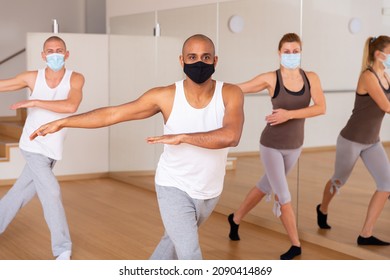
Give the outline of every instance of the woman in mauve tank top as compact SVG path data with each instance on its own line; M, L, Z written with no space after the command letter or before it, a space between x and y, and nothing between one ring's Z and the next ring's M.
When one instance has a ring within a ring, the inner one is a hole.
M291 197L288 186L286 176L295 165L300 155L304 136L304 119L324 114L326 109L325 100L319 78L314 72L305 72L300 68L301 48L301 41L298 35L294 33L288 33L281 38L279 45L280 69L261 74L246 82L239 85L244 93L253 93L267 90L271 98L273 108L271 114L266 116L266 126L262 133L260 141L260 151L261 159L265 169L265 173L247 195L245 199L237 210L228 217L230 228L229 236L231 240L239 240L238 230L239 224L243 217L261 201L266 196L270 197L274 193L274 213L281 221L286 230L292 245L288 251L281 255L279 259L292 259L301 254L301 246L297 229L295 215L291 202Z
M366 40L363 57L362 71L359 78L356 90L354 108L351 116L346 125L341 131L337 141L335 168L334 173L330 180L326 183L321 204L317 205L317 224L322 229L330 229L331 227L327 222L328 207L334 196L347 181L359 156L376 182L376 190L373 194L369 204L364 224L357 239L357 245L390 245L390 243L373 236L373 228L385 205L390 195L390 166L388 158L379 137L381 125L385 114L390 112L390 77L384 70L390 67L390 36L380 36L378 37L370 37Z

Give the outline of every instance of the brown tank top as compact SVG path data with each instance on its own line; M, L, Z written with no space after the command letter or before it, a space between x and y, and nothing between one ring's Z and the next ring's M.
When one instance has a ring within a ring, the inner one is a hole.
M295 149L300 147L303 145L304 137L304 127L305 119L293 119L274 126L267 124L262 133L260 139L260 143L264 146L277 149ZM304 71L300 68L300 73L302 76L304 83L303 88L298 92L293 92L285 88L280 70L279 68L276 72L277 78L274 95L271 100L273 109L279 109L294 110L304 108L309 106L311 98L310 88L310 84Z
M375 102L368 93L364 94L365 95L355 93L355 101L353 110L351 115L345 127L341 130L340 134L345 138L351 141L363 144L372 144L380 141L379 135L381 126L385 113ZM381 87L386 96L390 101L390 87L387 89L385 89L381 82L379 78L372 68L368 68L367 70L372 72L376 76Z

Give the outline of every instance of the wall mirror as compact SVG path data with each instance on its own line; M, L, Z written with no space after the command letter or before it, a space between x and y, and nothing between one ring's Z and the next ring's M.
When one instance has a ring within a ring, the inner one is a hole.
M323 116L306 120L306 145L315 147L309 148L301 156L299 164L298 227L304 239L365 259L390 259L390 252L388 248L375 246L371 247L357 246L356 240L362 228L366 215L367 207L376 188L374 181L360 158L347 182L330 204L328 220L332 230L319 230L316 221L316 206L321 202L323 189L326 183L333 174L335 158L335 147L338 134L345 125L352 111L355 97L355 90L360 71L365 40L370 36L389 35L389 18L381 14L383 1L334 1L316 1L303 1L302 14L302 30L304 46L303 54L303 68L316 72L320 77L327 101L327 113ZM387 202L374 228L374 235L384 240L390 240L390 204ZM385 116L382 126L381 139L389 156L390 154L389 142L390 136L388 128L389 122L389 117ZM351 30L351 20L358 20L361 28Z
M268 0L236 0L185 8L181 8L110 18L110 88L112 105L132 100L146 90L154 86L168 84L183 78L179 57L183 41L192 34L203 33L214 41L219 59L214 77L227 82L236 83L247 80L262 72L277 70L279 63L277 48L279 40L285 33L294 32L301 35L303 41L302 68L308 71L315 71L320 77L327 101L327 115L306 120L304 150L298 163L288 176L288 180L301 238L358 257L370 259L390 258L390 252L385 248L368 249L356 247L356 239L360 230L370 196L374 189L373 180L359 161L345 189L333 202L329 221L332 225L332 230L325 232L317 230L315 206L320 202L324 185L332 173L337 135L349 117L353 105L355 84L359 73L364 40L368 36L387 32L389 28L389 21L374 14L382 10L382 1L338 1ZM245 125L240 145L231 150L231 166L227 172L224 191L216 211L227 215L236 209L263 173L258 151L259 136L265 124L264 117L271 109L269 96L265 92L245 96ZM162 133L162 118L156 117L145 121L121 124L110 128L110 170L113 177L149 188L154 189L153 175L162 147L147 145L143 138ZM246 216L245 220L284 233L281 223L272 213L272 204L263 201ZM386 205L374 231L384 239L390 240L390 207ZM352 18L358 18L361 25L358 32L350 32L349 23ZM390 141L389 130L383 132L382 141ZM384 127L388 127L389 118L385 116ZM160 32L156 33L157 25Z

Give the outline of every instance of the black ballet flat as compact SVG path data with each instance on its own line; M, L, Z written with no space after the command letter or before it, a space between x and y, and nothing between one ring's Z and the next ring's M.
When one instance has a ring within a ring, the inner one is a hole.
M317 222L318 226L322 229L331 229L331 226L327 224L327 214L323 214L320 210L320 205L322 204L318 204L316 208L317 216Z
M232 212L228 217L228 219L230 226L230 230L229 237L231 240L236 241L240 240L240 238L238 234L239 224L236 224L233 219L234 215Z
M358 239L357 240L357 244L360 245L371 245L382 246L386 246L390 245L390 243L388 242L383 241L373 236L367 237L363 237L359 235Z

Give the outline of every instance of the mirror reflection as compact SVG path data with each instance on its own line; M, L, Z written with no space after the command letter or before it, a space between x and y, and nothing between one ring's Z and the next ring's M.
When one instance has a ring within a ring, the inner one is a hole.
M146 78L132 80L132 91L137 94L154 85L159 85L183 78L182 70L177 62L183 40L194 33L202 33L208 36L215 42L219 59L214 78L233 83L244 82L262 73L279 69L278 42L284 34L292 32L300 35L302 42L302 69L315 72L319 76L327 103L326 115L306 120L303 150L298 162L289 173L287 179L300 238L351 255L367 259L390 258L390 253L387 247L357 247L356 239L361 230L370 198L375 189L375 183L363 164L359 159L346 185L332 201L328 221L332 230L318 229L316 207L321 202L324 186L333 174L337 136L348 120L353 108L364 43L369 36L385 34L390 24L385 16L377 17L371 11L381 11L383 3L379 0L368 1L325 1L253 0L240 0L119 17L110 20L111 37L110 41L111 57L111 93L129 92L127 85L117 82L140 76ZM267 90L245 96L245 125L239 146L230 150L224 191L215 210L227 216L237 209L264 172L264 167L259 156L259 141L261 133L266 124L264 118L272 109ZM135 132L147 135L159 135L162 121L159 117L145 121L123 124L110 128L110 170L113 177L154 190L153 173L162 148L155 146L144 147L143 137L130 137ZM245 216L244 221L285 233L284 228L272 212L273 203L260 203ZM387 202L375 226L375 235L389 241L389 206ZM353 18L359 18L362 25L361 30L351 32L348 23ZM380 136L385 145L385 151L389 156L389 146L385 144L390 138L390 132L382 128ZM112 95L110 102L116 104L129 100L129 96ZM136 69L129 69L140 75L125 75L120 70L129 65L139 65ZM153 29L158 22L162 36L153 38ZM236 15L240 19L238 27L231 18ZM385 116L382 127L388 127L389 118ZM245 239L245 229L241 229L241 237ZM125 54L119 59L115 59L117 53ZM275 14L280 19L289 20L275 20ZM151 69L142 65L152 65ZM131 158L123 157L132 154Z
M380 243L373 239L365 238L373 235L383 240L389 241L388 220L390 213L385 187L380 187L389 183L378 183L379 191L374 197L373 205L369 208L371 198L375 192L378 181L378 173L388 177L388 147L385 142L389 140L388 130L384 129L389 120L385 115L381 130L379 130L381 119L385 114L370 97L356 94L366 94L370 91L364 85L360 73L368 68L374 69L375 74L379 72L386 89L388 84L384 76L384 66L372 56L367 64L367 54L363 53L367 41L375 54L375 44L371 44L371 39L382 34L388 35L388 20L384 17L373 17L362 2L350 2L348 6L341 6L339 10L329 9L338 1L332 1L325 6L321 1L311 1L303 5L303 34L305 34L305 49L309 51L309 57L304 60L306 65L316 67L322 81L328 104L327 114L317 122L308 121L308 130L319 131L316 136L309 136L315 138L320 134L323 139L318 139L320 145L303 154L300 161L299 200L299 228L310 239L316 242L326 242L327 246L345 252L349 251L362 258L371 259L381 259L390 257L390 253L386 246L356 246L359 244ZM348 160L353 157L352 150L346 151L347 147L357 146L363 143L369 147L381 150L379 139L384 142L385 151L380 151L370 163L366 155L372 153L363 150L348 164ZM334 181L341 186L337 195L330 194L328 189L331 184L327 184L334 173ZM371 23L367 26L362 26L359 30L351 29L351 20ZM371 9L380 12L383 4L381 1L373 1ZM368 112L373 109L379 114L375 121ZM330 42L343 42L333 48L330 47ZM384 97L384 91L380 89L376 92ZM363 127L365 122L372 122L368 127ZM353 169L348 179L348 167ZM370 103L371 107L360 107L364 104ZM326 20L327 28L322 25L322 20ZM321 210L327 212L329 216L323 216ZM361 122L355 118L361 114ZM336 160L336 144L339 151ZM379 87L378 79L373 80ZM355 135L363 135L358 140ZM383 211L373 209L383 207ZM384 163L378 164L381 157ZM320 29L322 36L317 36ZM353 160L358 160L353 167ZM337 64L337 72L333 68ZM349 142L344 142L345 136ZM317 215L319 220L319 225L317 225ZM377 131L373 131L376 125ZM376 183L372 176L376 177ZM323 207L317 207L322 203ZM327 217L327 223L323 222ZM330 198L331 202L327 208Z

